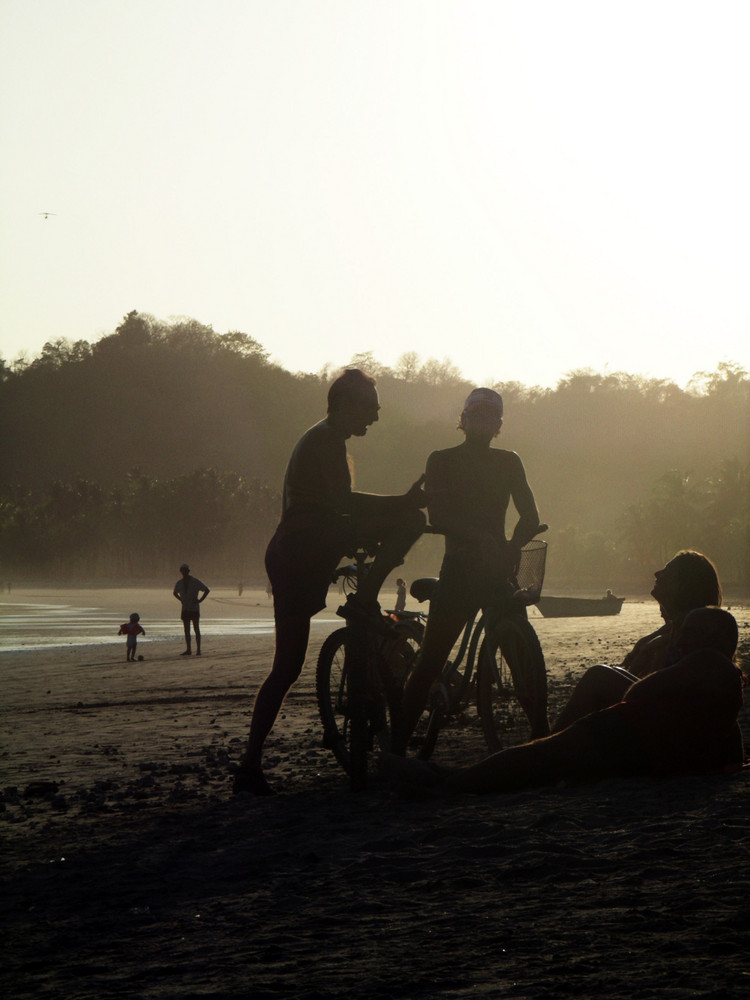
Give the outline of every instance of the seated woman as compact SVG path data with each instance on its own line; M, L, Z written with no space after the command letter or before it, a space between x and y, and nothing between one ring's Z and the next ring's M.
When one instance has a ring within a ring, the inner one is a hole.
M388 756L383 768L395 784L416 793L443 795L500 793L565 782L584 783L615 777L660 776L719 773L739 769L743 762L741 742L737 746L737 717L743 702L744 677L732 661L737 645L737 623L731 614L719 608L705 608L692 611L685 619L675 648L678 661L632 684L621 702L580 719L566 729L548 737L497 753L474 765L443 771L428 763Z
M619 702L628 688L634 681L675 662L672 636L678 632L685 616L695 608L721 605L722 595L718 574L712 562L704 555L696 551L684 550L677 553L663 569L655 572L655 583L651 593L659 603L664 625L656 631L640 639L619 666L598 665L590 668L581 678L551 731L560 732L582 716Z

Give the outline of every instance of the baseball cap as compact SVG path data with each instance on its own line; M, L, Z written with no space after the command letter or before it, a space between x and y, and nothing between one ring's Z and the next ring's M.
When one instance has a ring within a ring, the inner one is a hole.
M500 394L489 388L482 387L473 389L466 400L464 406L464 412L469 412L479 406L489 406L495 409L498 416L502 417L503 413L503 402Z

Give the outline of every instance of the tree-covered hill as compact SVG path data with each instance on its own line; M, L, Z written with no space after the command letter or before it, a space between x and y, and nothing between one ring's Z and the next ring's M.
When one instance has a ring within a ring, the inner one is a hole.
M138 520L139 537L152 537L153 563L186 546L179 538L201 537L217 571L261 575L260 554L274 519L286 460L300 433L324 414L327 387L336 371L295 375L270 362L268 352L251 336L235 332L221 335L191 318L167 323L131 311L114 333L93 344L60 340L46 345L38 359L0 366L0 480L3 490L0 558L18 571L44 568L21 539L44 534L44 521L72 519L85 507L88 530L77 541L91 551L82 573L131 572L103 544L86 543L97 521L115 533ZM611 581L611 572L638 574L671 547L695 546L732 563L731 577L747 580L748 462L750 458L750 378L737 364L726 363L715 372L698 375L686 390L670 382L620 373L570 372L551 390L511 383L495 386L505 397L506 417L499 445L517 450L523 459L543 517L550 525L550 571L570 578ZM461 441L455 423L470 385L450 361L424 361L407 352L392 370L369 354L351 360L377 377L382 407L380 420L364 440L350 441L357 488L377 492L402 492L422 472L429 451ZM48 545L59 555L67 546L64 522ZM182 501L193 512L194 524L180 522L174 512ZM43 512L33 530L22 518Z

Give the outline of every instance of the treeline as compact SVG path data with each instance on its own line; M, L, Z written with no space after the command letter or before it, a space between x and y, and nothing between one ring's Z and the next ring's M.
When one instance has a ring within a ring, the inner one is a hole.
M0 478L1 482L0 575L50 572L62 576L160 575L177 560L198 559L216 575L262 577L261 553L278 514L278 498L287 457L301 432L324 414L326 389L335 371L295 375L270 362L267 350L246 333L219 334L191 318L168 323L131 311L114 333L93 344L62 339L46 345L38 358L0 364ZM750 455L750 377L738 364L724 363L715 372L699 373L685 390L671 382L618 373L570 372L552 390L506 382L494 385L505 396L506 418L499 444L521 454L545 521L550 524L549 574L582 585L632 586L646 583L655 565L677 548L694 545L718 559L724 579L747 584L747 472ZM363 440L350 441L357 488L377 492L401 492L422 472L429 451L460 442L455 423L470 385L451 361L426 360L409 351L391 369L370 355L355 356L350 361L377 376L382 406L380 421ZM415 571L435 571L436 556L425 539L413 553ZM74 512L87 510L81 527Z
M673 470L658 478L643 499L627 506L615 520L612 533L585 531L574 525L555 532L549 564L558 578L584 586L616 584L620 587L635 587L644 580L651 581L653 571L665 564L680 548L693 548L706 552L716 562L725 585L747 588L750 584L750 467L734 459L723 461L708 478L701 479Z
M36 495L25 489L6 490L0 502L0 541L6 578L20 577L141 582L175 575L181 562L190 561L208 578L257 579L262 572L264 548L278 521L280 495L257 480L248 481L236 474L201 470L172 479L159 481L137 470L127 475L122 487L107 488L79 477L67 483L56 482Z
M202 470L161 482L136 471L127 476L124 486L109 489L82 479L54 484L34 498L28 490L6 490L0 505L0 540L5 577L62 580L153 581L174 574L180 563L188 558L207 578L260 584L263 580L263 553L278 519L280 494L257 480L247 481L235 474ZM638 589L651 582L652 573L681 548L692 547L711 553L727 585L749 587L750 517L750 469L733 460L723 462L708 479L697 481L675 470L661 477L642 501L628 506L616 520L610 533L570 526L549 531L548 577L555 583L584 589L611 587ZM440 561L440 541L426 535L409 555L406 572L411 576L435 574Z

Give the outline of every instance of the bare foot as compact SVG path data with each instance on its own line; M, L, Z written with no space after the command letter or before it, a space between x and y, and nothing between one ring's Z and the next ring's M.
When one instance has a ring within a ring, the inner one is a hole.
M241 766L235 773L233 785L233 794L238 795L244 793L248 793L255 796L261 796L265 797L277 794L271 787L260 769L249 769Z

